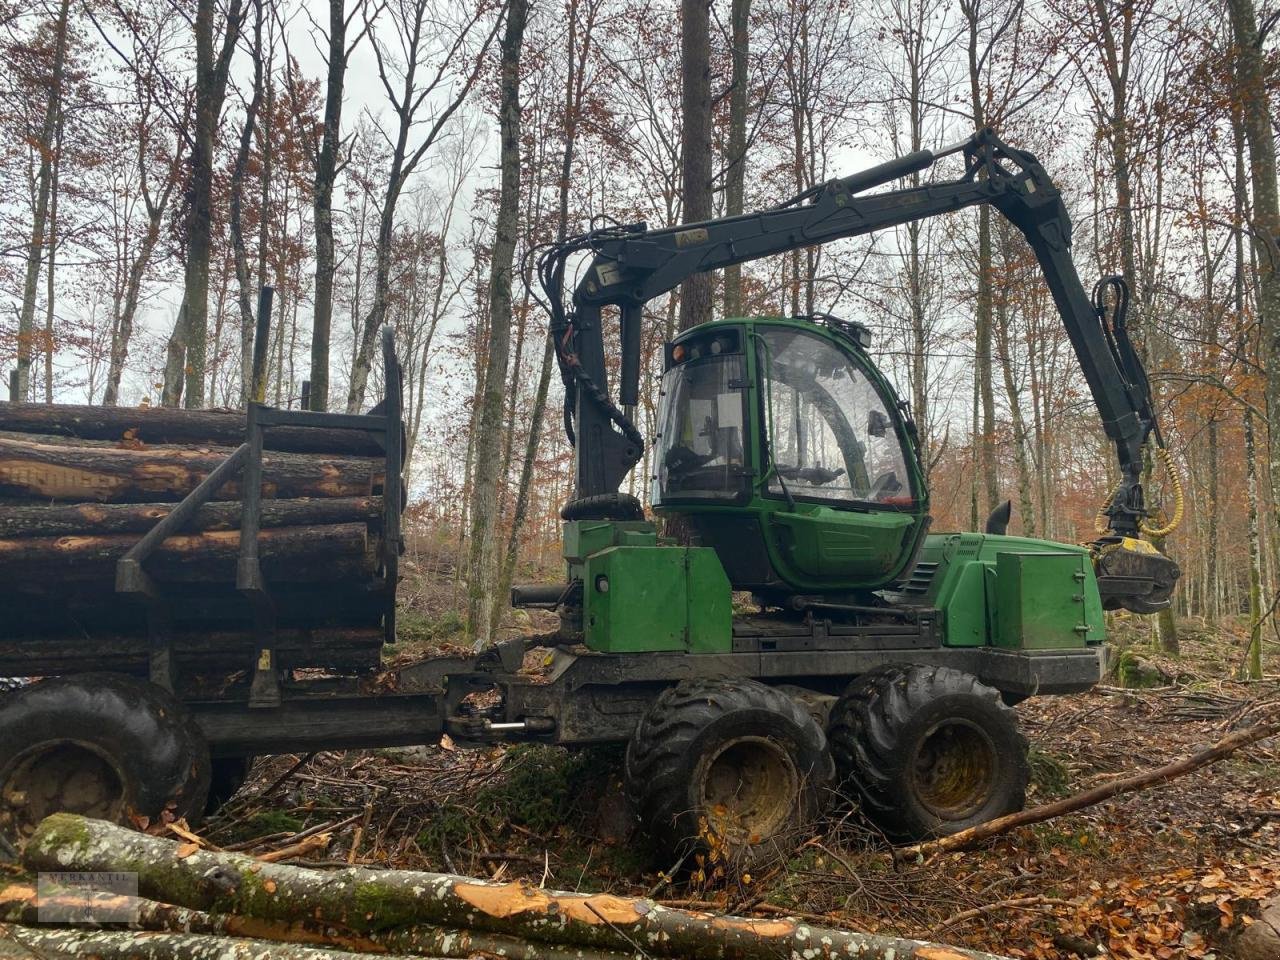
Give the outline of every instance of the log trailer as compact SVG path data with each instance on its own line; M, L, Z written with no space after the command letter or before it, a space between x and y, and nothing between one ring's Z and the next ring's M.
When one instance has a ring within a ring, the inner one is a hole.
M565 391L565 426L575 451L575 498L563 508L564 583L513 588L512 604L557 610L561 627L553 637L508 640L473 656L436 656L377 679L308 643L318 631L377 627L393 640L400 533L400 375L389 332L384 334L386 399L368 416L294 412L250 404L243 443L118 559L110 619L132 616L132 657L105 663L86 617L82 639L41 645L40 613L0 593L17 628L0 674L43 678L0 701L0 799L9 829L22 833L55 808L117 818L194 815L228 795L253 754L429 743L447 733L459 742L626 743L626 787L645 831L667 850L704 842L748 860L771 850L843 791L893 840L948 834L1021 807L1029 771L1012 704L1031 695L1084 691L1099 680L1107 609L1154 612L1168 606L1179 569L1143 536L1164 533L1149 516L1142 483L1144 444L1160 438L1146 375L1125 329L1126 288L1107 277L1088 298L1070 257L1071 225L1059 192L1037 159L985 130L945 150L917 152L814 188L766 211L659 230L639 224L607 226L544 248L538 266ZM636 425L644 305L693 275L986 203L1017 226L1035 253L1118 459L1120 482L1101 510L1107 532L1084 546L1007 535L1009 504L992 514L983 533L931 533L925 474L912 414L871 358L866 327L831 316L728 318L687 330L666 346L651 501L657 514L679 517L686 534L668 539L620 485L642 457L645 442ZM374 565L338 591L288 583L258 555L273 449L305 441L308 431L348 431L375 443L383 458ZM237 501L238 550L221 587L194 592L166 581L154 557L219 499ZM210 644L177 640L214 619L243 639L220 652L237 670L215 692L193 682ZM964 159L960 178L866 194L956 153ZM605 319L618 314L617 393L608 386ZM146 411L122 411L101 436L115 440L126 423L146 442ZM565 305L565 269L585 253L590 261ZM542 671L524 669L532 645L549 648ZM752 594L752 612L735 613L733 591ZM26 408L0 405L0 432ZM0 465L0 497L18 472Z

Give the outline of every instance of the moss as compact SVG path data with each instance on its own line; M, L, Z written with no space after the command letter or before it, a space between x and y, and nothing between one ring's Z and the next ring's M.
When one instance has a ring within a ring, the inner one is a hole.
M376 931L408 926L422 921L421 912L414 903L405 901L403 891L395 890L375 881L357 884L352 897L354 910L348 921L354 928Z
M1115 660L1114 673L1119 686L1134 689L1146 689L1160 687L1168 684L1172 679L1159 666L1143 658L1139 650L1131 647L1121 651Z
M503 776L479 789L465 806L451 805L438 811L416 839L423 850L469 844L476 833L492 837L503 834L514 824L538 836L549 837L561 826L572 826L574 821L583 819L592 811L579 809L578 801L588 784L606 775L617 763L616 750L592 749L575 751L539 744L522 744L509 748L504 759Z
M1056 798L1066 796L1069 790L1070 774L1064 762L1051 753L1032 747L1028 754L1031 782L1040 798Z
M397 641L384 647L384 654L389 656L412 651L431 651L460 640L466 625L457 610L447 610L434 618L411 608L402 608L397 611L396 631Z

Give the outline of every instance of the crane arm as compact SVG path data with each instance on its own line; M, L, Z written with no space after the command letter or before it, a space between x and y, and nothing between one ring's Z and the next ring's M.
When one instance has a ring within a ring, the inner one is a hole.
M1126 292L1117 277L1099 285L1093 303L1084 290L1070 254L1071 222L1059 190L1033 154L1007 146L988 128L959 144L936 152L922 150L814 188L777 207L758 212L651 231L643 223L604 228L552 247L542 262L544 287L549 295L552 333L566 386L566 426L576 447L578 499L612 495L641 454L643 440L630 420L638 389L642 312L644 304L696 274L839 239L853 237L981 204L990 204L1020 230L1036 255L1118 460L1122 481L1104 509L1114 535L1136 538L1146 512L1141 481L1143 443L1157 426L1146 373L1126 334L1121 306L1109 315L1103 302L1107 285ZM966 169L959 179L865 195L860 192L926 169L954 152L963 154ZM618 308L622 348L617 405L604 389L606 367L601 308ZM595 255L575 288L572 314L560 303L565 258L587 248Z

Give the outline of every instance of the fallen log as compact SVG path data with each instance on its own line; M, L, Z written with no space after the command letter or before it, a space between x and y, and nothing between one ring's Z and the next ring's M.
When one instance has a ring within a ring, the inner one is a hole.
M173 503L104 503L32 504L19 502L0 506L0 538L15 538L148 532L175 507ZM381 497L345 497L341 498L272 499L262 500L260 527L302 526L378 520L382 517L383 502ZM195 531L239 530L242 508L237 501L207 503L198 509L187 529Z
M1081 810L1122 794L1139 791L1171 780L1216 763L1242 748L1280 734L1280 706L1276 706L1265 720L1227 735L1211 746L1190 756L1155 769L1131 776L1112 780L1068 798L1004 816L939 839L896 849L895 858L901 860L927 857L941 853L963 850L1021 827L1042 822Z
M643 960L634 952L626 954L538 943L500 935L422 925L401 928L382 934L358 934L327 924L305 919L289 922L268 921L234 914L213 914L137 897L111 897L109 901L96 900L99 907L110 906L113 915L136 917L129 925L143 930L251 938L266 941L328 947L364 953L400 953L466 960L479 954L502 957L506 960ZM40 910L63 905L45 898L38 902L34 887L19 883L0 889L0 922L33 925L40 923ZM69 898L65 904L68 914L85 901Z
M115 564L138 542L138 536L114 534L0 540L0 578L15 581L51 574L62 580L115 580ZM288 580L300 577L308 579L331 570L332 560L368 557L372 568L367 527L363 522L309 527L279 527L261 530L257 539L264 573L270 579ZM234 582L240 542L239 531L211 531L174 536L163 541L144 565L149 573L159 581L222 580Z
M232 453L230 449L217 450L164 447L130 449L102 446L75 446L60 442L43 442L35 435L29 441L0 437L0 495L53 500L112 503L180 500ZM385 462L372 458L344 458L272 452L263 456L263 498L334 497L366 497L381 490ZM213 497L219 500L234 500L240 496L239 480L230 480Z
M246 439L246 416L244 411L220 410L182 410L167 408L130 408L75 405L0 404L0 430L119 442L125 439L146 444L211 444L237 446ZM359 431L314 427L271 427L264 430L264 448L272 450L306 453L327 453L363 456L382 456L382 449L370 435Z
M649 900L544 890L526 883L501 884L445 874L351 868L323 872L279 864L265 864L240 854L197 850L179 858L177 843L75 815L57 814L47 818L28 841L22 859L29 869L132 871L138 874L140 894L194 909L285 922L309 919L363 934L382 933L417 924L445 926L594 949L696 960L812 960L854 956L870 960L972 960L990 955L911 940L820 927L789 918L756 919L665 908Z
M0 942L15 945L26 950L27 958L64 958L106 960L261 960L265 957L281 960L354 960L368 955L352 952L286 944L267 944L254 940L186 933L167 933L139 931L98 931L9 925L0 925Z

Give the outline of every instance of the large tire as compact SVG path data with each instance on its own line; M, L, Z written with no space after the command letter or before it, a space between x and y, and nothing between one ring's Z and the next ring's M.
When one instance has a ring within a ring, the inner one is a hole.
M183 706L173 696L151 683L116 674L82 674L44 680L0 700L0 822L12 835L27 836L45 816L58 811L74 812L127 825L160 817L167 810L174 817L192 817L202 813L210 783L209 750L202 733Z
M802 828L820 814L829 796L834 767L822 729L797 702L783 692L754 681L741 679L687 680L663 691L636 729L626 752L625 771L628 794L648 835L668 853L678 857L698 847L713 849L735 863L752 863L792 848Z
M857 793L863 813L893 840L915 841L950 834L1023 808L1029 772L1026 741L1019 731L1013 711L1002 702L1000 693L968 674L948 667L886 666L856 678L834 707L827 733L842 785Z

